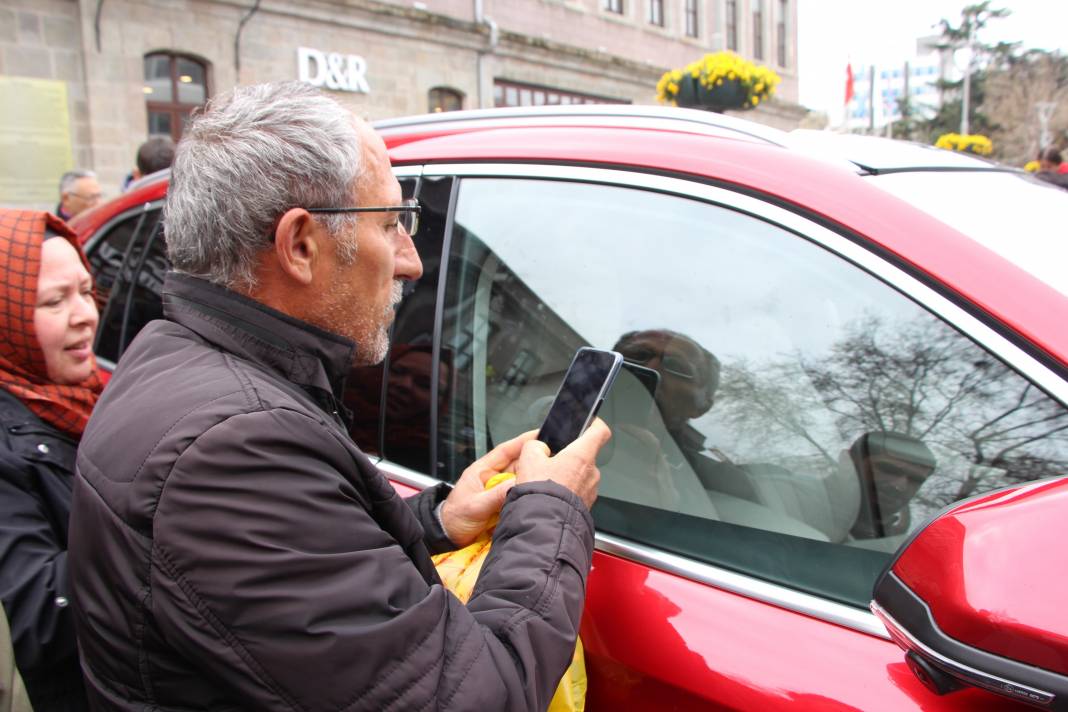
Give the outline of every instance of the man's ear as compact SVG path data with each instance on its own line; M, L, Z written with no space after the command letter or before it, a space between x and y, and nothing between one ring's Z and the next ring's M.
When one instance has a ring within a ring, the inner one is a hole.
M320 253L323 232L310 213L301 208L295 208L285 212L280 219L274 235L274 251L280 272L302 285L309 285L313 281L316 262Z

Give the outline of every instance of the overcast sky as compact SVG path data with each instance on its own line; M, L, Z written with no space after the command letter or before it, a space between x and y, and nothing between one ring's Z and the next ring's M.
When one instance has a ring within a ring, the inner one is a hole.
M800 102L809 108L828 112L834 124L841 120L847 62L852 61L854 68L871 63L899 66L914 53L916 38L939 33L935 26L943 16L958 24L961 8L977 0L798 0L798 33ZM1068 50L1068 0L1003 0L992 7L1005 7L1013 12L1009 17L992 21L980 37L985 41L1022 41L1025 47Z

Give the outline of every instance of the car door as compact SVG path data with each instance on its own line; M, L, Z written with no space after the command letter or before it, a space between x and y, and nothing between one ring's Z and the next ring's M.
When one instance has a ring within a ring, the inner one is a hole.
M835 233L798 211L691 180L593 168L472 164L424 167L420 183L436 187L437 227L423 239L440 242L442 258L420 285L419 328L411 331L403 308L397 322L398 346L417 342L427 414L397 423L402 436L414 423L430 440L406 451L407 464L389 458L392 426L384 425L383 468L399 483L417 487L457 477L468 464L499 442L538 426L576 347L618 349L630 363L601 412L615 434L602 456L600 496L593 512L599 534L583 624L590 709L765 709L795 705L808 709L1004 709L1004 701L975 690L937 699L916 681L868 607L873 582L911 532L948 503L995 488L1068 471L1068 412L1048 391L1065 400L1060 379L958 306L859 244L860 237ZM387 411L405 387L386 391Z

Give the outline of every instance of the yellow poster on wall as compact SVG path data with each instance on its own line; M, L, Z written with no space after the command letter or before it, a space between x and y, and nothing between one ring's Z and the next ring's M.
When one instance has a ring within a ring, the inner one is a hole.
M58 199L58 182L62 174L73 167L70 124L66 83L62 81L0 76L0 206L54 205Z

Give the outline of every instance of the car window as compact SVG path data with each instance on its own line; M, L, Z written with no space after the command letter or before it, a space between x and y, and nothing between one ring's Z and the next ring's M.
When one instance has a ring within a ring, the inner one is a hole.
M417 283L407 283L392 329L390 349L384 364L352 368L346 389L345 404L353 412L353 425L350 431L355 441L365 453L381 456L421 473L430 474L433 470L432 405L435 395L443 396L447 391L448 382L432 377L434 323L441 249L452 188L452 179L415 180L401 179L402 198L417 197L421 204L420 226L413 240L423 264L423 276ZM387 377L383 391L383 372Z
M91 245L87 257L95 279L97 300L101 315L95 346L97 356L113 364L143 326L151 320L162 317L161 293L163 277L168 267L162 235L161 207L140 211L115 223Z
M600 412L615 434L602 455L600 496L593 512L599 531L861 607L866 607L875 578L907 535L948 503L995 488L1063 472L1068 456L1068 414L1059 404L977 345L875 277L793 233L752 216L689 198L617 186L544 180L466 179L459 186L445 293L442 353L447 355L448 393L439 418L443 472L452 477L495 444L539 425L576 348L586 345L620 351L629 363Z

